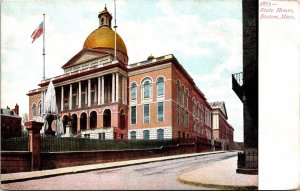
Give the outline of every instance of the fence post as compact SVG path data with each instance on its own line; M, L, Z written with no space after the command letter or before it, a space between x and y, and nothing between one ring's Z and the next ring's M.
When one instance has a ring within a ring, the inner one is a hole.
M40 147L40 130L42 129L43 123L34 121L30 121L25 123L26 128L28 131L28 147L32 154L31 163L31 171L40 170L41 166Z

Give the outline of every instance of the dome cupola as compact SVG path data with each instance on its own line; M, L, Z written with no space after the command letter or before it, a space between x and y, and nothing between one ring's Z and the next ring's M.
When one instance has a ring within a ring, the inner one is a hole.
M111 23L112 17L111 15L107 10L106 4L104 10L100 12L98 16L99 20L99 27L106 26L111 28Z
M110 53L110 54L114 55L115 37L115 31L112 30L111 25L112 17L105 6L103 11L100 12L98 16L99 22L99 27L96 29L91 33L89 35L86 39L83 45L83 48L90 49L95 49L100 50L106 53ZM125 44L123 40L119 35L120 34L116 33L116 43L117 59L121 61L126 64L128 63L127 49Z

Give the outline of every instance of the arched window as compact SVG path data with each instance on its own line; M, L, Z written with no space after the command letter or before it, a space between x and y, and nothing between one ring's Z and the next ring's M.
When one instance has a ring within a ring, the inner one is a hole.
M90 129L94 129L97 128L97 112L96 111L92 111L90 114Z
M131 96L131 100L136 100L137 91L137 87L136 83L132 83L130 90Z
M184 106L185 94L185 90L183 85L182 84L181 91L181 96L182 94L181 100L181 102Z
M150 85L149 81L146 81L144 84L144 98L149 98L150 96Z
M38 105L39 115L40 117L42 114L42 107L41 100Z
M142 89L143 99L146 99L151 98L151 79L149 78L145 78L142 83Z
M32 116L35 117L36 117L36 106L35 102L32 106Z
M157 139L159 140L163 140L164 138L164 129L158 129L157 132Z
M150 135L149 130L144 130L143 133L143 139L145 140L149 140L149 133Z
M103 113L103 127L111 127L111 113L110 109L105 109Z
M136 140L136 131L131 131L130 134L130 139L132 140Z
M189 90L187 88L186 93L186 106L188 109L189 103Z
M159 77L157 81L157 96L163 96L164 94L164 78L163 77Z

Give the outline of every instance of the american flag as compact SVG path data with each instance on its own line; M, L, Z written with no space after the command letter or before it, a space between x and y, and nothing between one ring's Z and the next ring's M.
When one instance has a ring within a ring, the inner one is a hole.
M43 35L44 29L44 22L40 22L42 23L37 27L39 28L35 29L31 36L32 40L32 44L35 40L36 39L41 36L42 33Z

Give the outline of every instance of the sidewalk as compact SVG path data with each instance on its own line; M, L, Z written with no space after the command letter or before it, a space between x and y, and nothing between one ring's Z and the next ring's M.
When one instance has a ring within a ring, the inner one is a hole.
M200 156L214 154L222 153L225 151L216 151L214 152L207 152L199 153L187 154L171 156L152 158L134 160L122 161L106 163L78 166L61 168L49 170L36 171L26 172L15 173L5 174L1 174L1 183L6 183L36 179L48 177L61 175L74 173L85 172L95 170L114 168L127 166L155 162L160 161L171 160L196 156Z
M189 184L211 188L220 189L240 190L253 189L258 189L258 175L254 175L238 174L236 173L237 163L237 156L232 158L228 159L205 166L182 174L177 177L178 181L182 183Z

